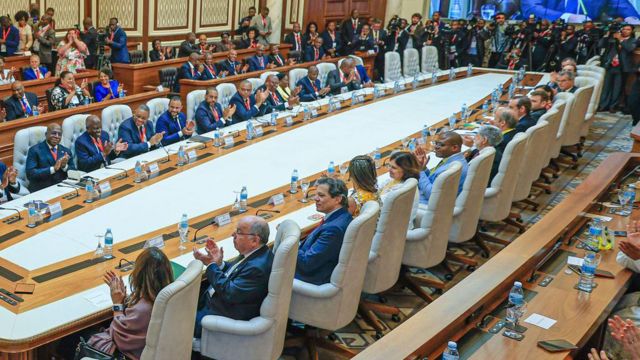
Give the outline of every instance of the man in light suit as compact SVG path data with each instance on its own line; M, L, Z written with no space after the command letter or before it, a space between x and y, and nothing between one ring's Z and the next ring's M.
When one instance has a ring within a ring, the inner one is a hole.
M118 138L128 144L128 148L120 154L123 158L130 158L145 153L156 147L160 142L164 136L164 132L155 133L153 124L149 120L150 108L146 105L141 103L135 111L132 117L122 122L119 127L118 132Z
M233 124L248 120L256 116L263 115L266 113L269 107L266 101L268 95L268 91L258 90L255 94L252 94L252 85L249 81L245 80L238 85L238 91L232 97L229 102L230 106L235 105L236 110L233 116Z
M269 39L272 32L272 24L271 20L269 16L269 8L265 6L261 10L259 15L254 16L251 22L251 27L255 27L258 31L259 35L257 40L258 40L260 44L267 45L270 43Z
M353 218L348 211L347 188L342 180L324 177L317 181L316 194L314 198L317 211L326 214L319 226L302 241L298 253L295 278L305 282L317 285L328 283L332 273L338 262L340 252L346 230Z
M164 134L161 144L165 146L190 138L195 130L195 124L192 120L187 122L185 114L181 112L182 108L181 98L175 95L170 101L168 110L159 117L156 123L156 132L163 132Z
M198 134L203 134L223 127L232 123L232 117L236 109L236 105L232 105L223 110L221 105L217 102L218 96L218 92L215 87L206 88L205 100L200 103L195 114L196 126Z
M320 80L318 78L319 71L315 65L308 68L308 75L297 82L296 87L299 87L301 90L299 94L300 100L304 102L314 101L324 97L331 91L329 85L322 89Z
M75 152L77 159L78 169L85 172L90 172L105 166L110 165L112 160L119 156L119 154L127 150L128 144L119 139L116 145L112 143L107 132L102 130L102 126L101 119L95 115L91 115L86 118L86 131L75 140Z
M29 92L25 92L22 82L16 81L11 86L12 92L12 96L5 101L6 114L6 120L11 120L18 119L34 115L34 109L36 109L42 113L43 107L38 105L37 95Z
M111 50L111 54L110 59L111 63L130 63L130 59L128 50L127 45L127 36L125 32L118 24L118 18L111 18L109 22L109 28L110 32L106 39L106 44L110 46Z
M232 234L234 247L239 252L239 256L230 261L224 261L224 255L223 248L218 246L212 239L207 240L204 252L194 249L193 254L195 258L203 262L206 267L207 287L200 297L196 317L193 346L195 351L199 351L199 340L202 331L201 320L208 315L215 315L227 317L236 320L249 320L260 315L261 305L268 292L268 286L273 260L273 254L267 245L269 237L269 226L264 219L256 216L242 217L238 222L236 230Z
M60 144L62 133L60 125L54 123L47 126L46 136L46 140L33 146L28 150L26 165L26 174L29 181L29 190L32 192L57 184L67 178L67 171L75 169L73 158L70 150Z
M588 19L598 19L602 13L606 12L608 16L615 18L618 17L624 17L626 22L637 24L639 16L638 12L628 0L522 0L521 7L524 17L527 18L531 15L535 15L538 18L542 18L554 21L560 18L571 23L581 23Z
M453 131L449 131L440 135L437 141L435 141L435 153L437 157L443 159L432 169L428 169L421 171L418 183L419 195L420 204L428 205L430 194L432 190L433 184L438 176L448 169L454 162L459 162L462 166L462 171L458 189L458 193L460 193L466 177L468 165L464 155L461 151L463 140L459 134ZM416 151L416 156L420 164L424 169L429 161L429 157L423 148L419 147Z
M330 71L327 76L327 84L330 88L332 94L340 94L343 88L345 88L349 91L358 90L362 88L362 82L355 68L355 63L353 59L348 58L343 60L339 69Z

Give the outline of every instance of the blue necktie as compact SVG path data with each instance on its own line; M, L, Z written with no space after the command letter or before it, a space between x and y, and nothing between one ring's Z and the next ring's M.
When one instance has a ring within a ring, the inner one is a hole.
M29 106L28 102L25 101L24 97L20 99L20 100L25 111L25 114L30 116L32 115L32 111L30 106Z

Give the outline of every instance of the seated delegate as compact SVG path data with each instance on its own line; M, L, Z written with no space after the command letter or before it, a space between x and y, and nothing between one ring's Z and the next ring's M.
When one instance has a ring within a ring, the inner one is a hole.
M119 98L124 94L124 90L123 85L112 79L112 72L109 68L104 68L100 70L99 77L99 83L96 84L94 88L94 98L96 102L101 102L105 100L109 100Z

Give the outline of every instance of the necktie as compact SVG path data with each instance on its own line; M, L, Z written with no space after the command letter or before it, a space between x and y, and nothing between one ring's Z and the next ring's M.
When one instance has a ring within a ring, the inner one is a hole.
M271 93L271 94L274 101L277 106L278 104L279 106L280 102L278 98L274 92Z
M96 139L92 137L91 138L93 142L100 151L102 153L104 153L104 148L102 144L102 141L99 137L96 141Z
M193 77L195 77L195 71L194 67L190 67L191 69L192 78Z
M139 129L139 133L141 142L145 142L146 140L146 130L144 126L140 126Z
M263 57L259 57L260 66L263 68L264 68L264 61Z
M216 122L220 121L219 120L219 116L215 107L216 106L213 106L211 107L212 113L214 116Z
M319 56L318 49L314 47L314 59L315 61L319 60Z
M247 110L250 110L250 102L249 98L246 98L245 101L245 106Z
M57 147L52 147L54 148L50 148L50 151L52 156L55 162L56 160L57 162Z
M299 34L294 34L296 45L296 50L300 50L300 38Z
M36 68L35 71L36 75L36 79L40 79L41 78L41 74L38 68Z

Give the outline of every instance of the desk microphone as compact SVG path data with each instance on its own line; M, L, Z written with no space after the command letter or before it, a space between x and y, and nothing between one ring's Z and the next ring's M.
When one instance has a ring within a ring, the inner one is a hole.
M209 226L216 224L216 222L215 218L214 218L205 225L199 228L195 231L194 236L192 242L196 242L198 232L203 229ZM210 238L213 239L213 237Z
M170 154L169 152L161 142L158 143L158 144L162 150L166 153L167 156L166 159L158 162L162 164L170 161Z
M256 216L260 214L262 212L278 213L278 214L282 212L279 210L263 209L257 209L255 214Z
M70 188L75 190L75 195L72 197L68 199L70 199L81 196L79 194L79 192L78 187L73 186L59 183L57 186L60 187Z
M20 211L16 209L12 208L10 208L0 207L0 210L15 211L18 215L18 220L21 220L22 218L20 214Z
M124 173L124 178L127 178L128 176L127 170L121 168L117 168L109 166L105 166L105 169L112 170L120 171Z

